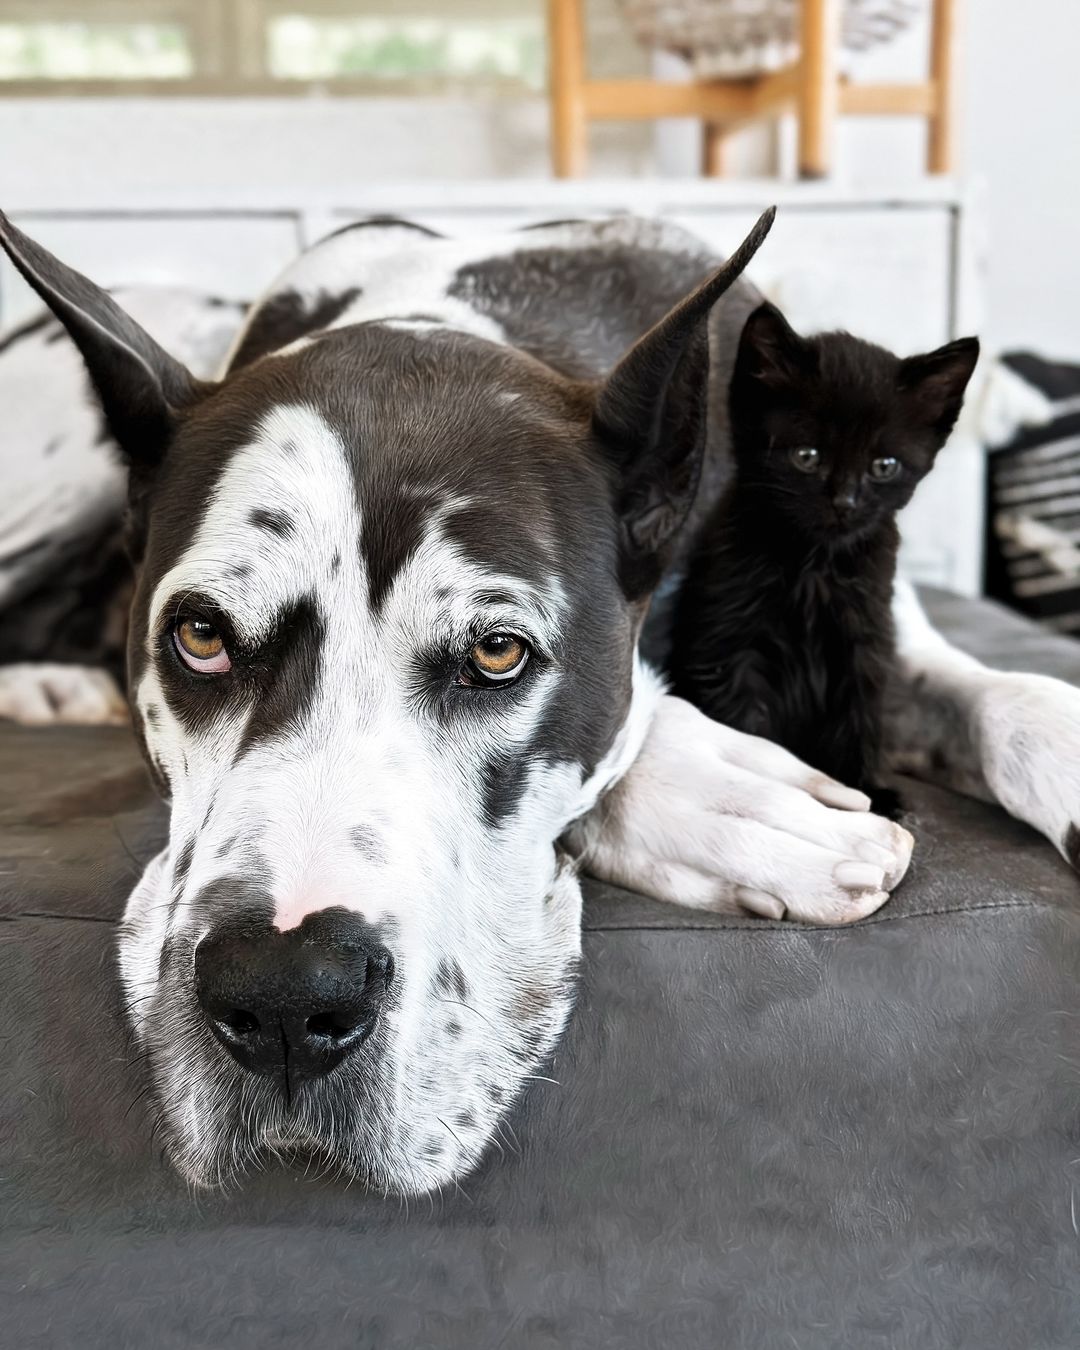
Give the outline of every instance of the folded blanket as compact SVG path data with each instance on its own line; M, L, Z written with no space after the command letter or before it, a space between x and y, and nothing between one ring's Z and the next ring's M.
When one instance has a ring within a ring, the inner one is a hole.
M986 591L1055 631L1080 637L1080 365L1052 362L1030 353L1012 353L1002 358L1009 369L1048 400L1048 418L1036 425L1026 425L1002 445L992 447L988 479Z

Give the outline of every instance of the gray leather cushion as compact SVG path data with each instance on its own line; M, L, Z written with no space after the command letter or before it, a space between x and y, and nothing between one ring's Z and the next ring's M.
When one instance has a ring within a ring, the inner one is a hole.
M882 913L848 931L712 918L591 886L580 1003L547 1082L538 1081L480 1172L429 1201L382 1200L330 1180L278 1172L253 1178L230 1195L192 1196L155 1152L138 1063L122 1022L114 970L115 921L143 861L157 848L163 826L126 733L102 730L35 732L6 728L0 735L0 1338L12 1346L449 1347L662 1347L1040 1350L1077 1345L1080 1331L1080 883L1045 842L997 810L919 785L905 785L919 845L911 876ZM990 607L938 596L934 607L961 641L986 659L1078 678L1080 646L1055 640Z

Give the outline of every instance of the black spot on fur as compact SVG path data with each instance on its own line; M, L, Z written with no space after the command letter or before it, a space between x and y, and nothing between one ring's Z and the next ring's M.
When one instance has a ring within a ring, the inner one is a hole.
M43 457L51 457L60 449L62 442L62 438L58 437L54 437L47 442L43 449Z
M160 718L160 713L157 705L148 705L145 711L145 720L151 727L155 727L159 724Z
M455 1127L468 1130L475 1127L476 1123L476 1117L475 1112L471 1109L466 1109L457 1113L454 1119Z
M420 494L396 493L391 497L365 504L365 514L360 543L367 570L369 597L372 609L379 614L397 575L421 543L432 513L432 500Z
M462 1028L461 1023L456 1019L452 1018L446 1022L445 1028L447 1035L452 1038L456 1038L460 1036L462 1032Z
M6 662L45 661L104 667L123 688L127 613L131 598L131 569L123 548L120 523L112 519L99 531L74 540L51 538L0 561L0 567L19 566L19 587L0 609L0 646Z
M170 914L175 910L181 899L190 869L196 840L193 838L186 841L178 853L177 858L173 871L170 907Z
M294 524L286 514L278 510L272 510L264 508L256 508L250 513L249 520L252 525L283 538L291 537L294 533Z
M535 222L525 226L521 227L521 232L527 232L563 226L577 225L584 223L583 218L562 218L540 222Z
M273 638L257 660L258 670L252 671L261 686L238 752L238 758L255 745L277 737L305 720L315 694L321 667L324 636L324 622L313 600L309 598L298 602L282 615Z
M344 234L368 228L376 228L388 226L396 226L410 229L428 237L437 238L445 237L438 232L416 222L386 214L378 214L345 225L325 236L327 240Z
M238 580L244 580L251 575L252 569L251 565L246 563L234 564L230 569L230 576Z
M528 760L525 756L505 754L486 763L481 767L482 806L486 822L494 828L516 811L526 784Z
M1075 870L1080 871L1080 828L1075 824L1071 824L1065 836L1064 845L1065 853Z
M383 861L385 857L385 852L377 832L370 826L361 824L352 828L349 833L352 844L367 860L376 863Z
M471 990L460 963L456 959L443 957L440 961L433 979L433 989L437 994L451 995L461 1002L466 1001Z
M229 368L231 374L307 335L317 332L333 323L361 293L358 287L337 294L321 291L310 305L296 290L289 290L273 296L257 308Z

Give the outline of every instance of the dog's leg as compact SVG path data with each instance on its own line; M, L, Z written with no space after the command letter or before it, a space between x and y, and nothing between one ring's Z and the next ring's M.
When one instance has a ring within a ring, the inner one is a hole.
M19 663L0 667L0 718L28 725L63 724L95 724L124 725L128 720L126 702L114 679L105 669L78 665L31 663Z
M813 770L776 744L717 724L681 698L661 697L640 754L621 779L570 832L567 843L593 875L664 901L721 912L751 911L772 918L791 917L815 923L842 924L877 910L903 876L911 856L912 837L899 826L869 813L867 797Z
M1035 674L995 671L952 646L929 622L910 584L898 582L893 606L899 659L898 686L890 700L887 736L889 758L897 768L987 800L994 801L1044 834L1074 867L1080 868L1080 689L1059 680Z

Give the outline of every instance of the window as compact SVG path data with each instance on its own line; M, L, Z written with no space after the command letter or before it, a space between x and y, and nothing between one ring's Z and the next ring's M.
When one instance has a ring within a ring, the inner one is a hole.
M190 77L195 69L187 32L182 25L173 23L104 22L96 23L59 19L55 21L0 22L0 80L58 80L151 78L170 79Z
M211 94L434 92L537 92L545 80L545 0L0 0L0 94L114 93ZM600 0L600 10L614 17L616 0Z

